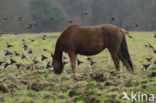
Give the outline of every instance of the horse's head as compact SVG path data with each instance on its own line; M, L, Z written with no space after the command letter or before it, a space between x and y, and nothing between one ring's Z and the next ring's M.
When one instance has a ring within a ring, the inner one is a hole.
M57 74L61 74L62 71L64 67L64 65L62 61L62 58L60 59L56 57L52 54L51 55L53 60L52 61L52 66L54 69L54 73Z

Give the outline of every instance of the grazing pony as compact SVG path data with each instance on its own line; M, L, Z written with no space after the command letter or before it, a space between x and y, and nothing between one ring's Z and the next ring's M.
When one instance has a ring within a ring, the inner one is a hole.
M126 41L125 33L123 29L114 25L108 24L102 24L104 25L91 26L87 26L71 25L66 28L59 37L56 43L55 48L54 54L55 55L51 54L53 60L52 65L54 69L54 73L57 74L61 74L62 71L64 67L64 64L62 60L63 52L66 52L69 56L71 63L72 70L75 74L76 70L76 66L77 54L85 55L89 56L90 55L94 55L99 53L106 48L108 48L113 60L117 71L120 71L119 65L119 61L120 59L125 67L126 65L127 70L131 73L134 72L133 66L129 53Z

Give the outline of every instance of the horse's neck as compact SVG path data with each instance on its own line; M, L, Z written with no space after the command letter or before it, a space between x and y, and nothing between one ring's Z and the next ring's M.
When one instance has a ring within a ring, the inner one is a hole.
M62 58L63 52L59 44L60 43L56 43L54 55L55 58L61 61L62 61Z

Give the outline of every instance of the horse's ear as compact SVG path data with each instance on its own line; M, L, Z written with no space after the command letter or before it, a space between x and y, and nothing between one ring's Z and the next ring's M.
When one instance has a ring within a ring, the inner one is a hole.
M51 52L51 57L54 58L53 52L52 54Z

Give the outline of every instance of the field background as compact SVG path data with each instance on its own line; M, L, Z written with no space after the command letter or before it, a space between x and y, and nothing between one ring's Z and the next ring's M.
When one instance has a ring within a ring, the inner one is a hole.
M146 48L143 44L151 43L156 49L156 40L154 36L153 32L130 32L130 35L133 36L133 40L127 37L127 41L129 49L130 54L134 65L135 73L133 75L126 72L121 63L120 62L121 72L116 72L111 58L109 53L106 49L102 52L97 55L91 57L97 63L91 67L89 61L86 60L87 57L85 56L78 55L78 59L85 63L79 65L75 78L71 72L70 74L71 69L70 65L66 65L62 74L60 75L56 75L52 72L46 69L45 68L47 61L51 61L50 52L53 52L56 41L60 33L44 33L29 35L31 34L15 35L11 34L0 36L0 61L4 60L9 63L11 58L24 65L18 70L15 65L11 65L6 69L3 68L3 65L0 66L0 103L86 103L131 103L125 100L121 100L122 96L123 96L122 91L128 92L133 91L136 93L140 92L140 94L154 94L156 97L156 77L151 77L151 74L156 71L156 64L153 62L156 61L156 56L150 48ZM5 57L4 54L4 50L6 47L6 42L13 45L14 47L7 50L12 51L10 52L16 51L20 53L24 53L28 58L23 60L19 57L11 56ZM26 44L32 47L33 55L27 54L27 51L24 51L23 46L22 39L25 39ZM32 65L33 58L35 58L40 62L36 65L36 69L25 70L26 65ZM144 71L140 64L148 64L150 63L154 64L148 71ZM45 62L40 60L42 53L49 58ZM152 57L152 60L149 62L145 61L147 57ZM46 40L42 39L43 35L46 35ZM43 51L44 47L48 51ZM33 43L30 39L34 39ZM140 103L147 103L145 102L137 102ZM68 57L65 53L63 54Z

